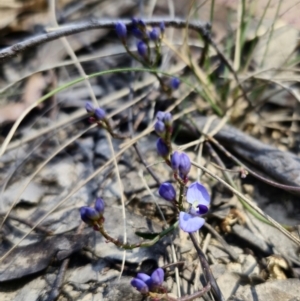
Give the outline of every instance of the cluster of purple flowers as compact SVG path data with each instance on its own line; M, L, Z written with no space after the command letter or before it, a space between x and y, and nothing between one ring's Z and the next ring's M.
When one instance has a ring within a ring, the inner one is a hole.
M170 146L170 140L172 132L172 115L168 112L163 112L159 111L156 116L157 120L155 123L154 128L159 137L156 145L158 154L167 160L171 151ZM175 151L171 157L170 164L173 170L175 175L179 174L180 178L185 182L187 182L187 176L190 171L191 167L191 163L189 158L187 154Z
M210 196L206 189L203 185L198 182L194 182L188 187L186 197L187 202L191 205L188 212L180 211L179 216L179 225L182 230L189 233L194 232L200 229L203 225L205 221L201 216L208 212L208 207L210 203ZM168 183L163 183L159 189L159 193L161 197L168 201L176 203L176 193L175 189L172 184Z
M86 102L85 107L86 111L90 114L90 121L92 122L101 121L105 119L106 117L106 112L101 108L95 108L91 102Z
M160 23L159 27L155 27L148 31L146 24L142 19L132 18L132 22L128 27L131 34L137 39L136 46L137 51L141 59L138 61L146 63L146 66L156 66L161 56L161 41L165 31L165 26L164 21ZM127 46L127 40L126 42L128 31L127 26L122 22L120 21L115 24L115 29L118 36L124 45L128 53L133 56ZM180 84L180 80L176 77L172 77L167 84L165 91L171 92L170 91L178 89ZM151 54L149 42L155 43L155 59L151 60Z
M158 268L150 276L144 273L138 273L136 277L131 281L131 285L135 288L141 293L143 294L147 294L150 292L159 292L164 290L162 286L162 284L164 280L164 272L162 268Z
M105 221L103 215L105 206L104 202L102 198L97 198L95 202L94 208L92 207L84 206L80 208L80 213L82 221L86 223L87 225L92 226L96 231L98 228L99 224L101 224Z
M158 154L164 158L166 162L170 165L174 172L176 180L178 175L185 184L188 182L188 177L191 167L191 162L189 157L185 152L179 153L178 151L174 151L169 160L169 156L171 151L170 141L172 130L172 117L170 113L165 113L159 111L156 116L157 120L154 126L156 133L160 136L157 141L157 145L156 145ZM180 208L179 219L179 225L182 230L186 232L194 232L200 229L206 221L200 216L207 213L210 200L210 196L205 187L201 183L195 182L188 187L186 197L187 202L191 205L188 212L183 211L183 208ZM176 191L172 184L168 183L163 183L159 188L159 195L166 200L172 202L175 206L179 206L176 200Z
M167 159L171 150L170 151L169 143L170 137L172 133L172 115L168 112L164 113L166 112L159 111L156 116L157 121L155 123L154 128L159 137L156 144L158 154L162 157Z
M165 30L165 26L163 22L160 24L159 28L155 27L150 30L147 29L145 22L141 19L132 18L132 22L130 26L130 31L134 37L138 38L137 45L137 50L139 54L142 58L147 58L148 54L149 47L148 46L149 41L153 41L155 43L159 43ZM120 40L125 44L127 35L127 28L124 23L119 21L115 24L115 29Z

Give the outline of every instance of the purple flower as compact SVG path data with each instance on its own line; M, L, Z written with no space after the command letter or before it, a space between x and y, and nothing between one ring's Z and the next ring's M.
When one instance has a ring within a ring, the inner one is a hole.
M148 275L144 273L138 273L136 277L137 278L141 280L147 284L149 287L151 283L151 277Z
M159 268L155 270L151 275L151 286L161 286L164 280L164 270L161 268Z
M120 21L116 23L115 28L116 31L118 36L121 40L124 40L126 38L127 34L127 30L126 26L122 21L121 23Z
M158 111L156 115L157 120L162 121L163 121L165 114L164 112L160 111Z
M200 229L204 225L205 220L200 216L208 211L208 207L210 203L210 197L205 187L197 182L193 182L189 187L187 191L187 195L186 196L187 202L191 204L191 207L188 213L186 212L180 212L179 217L179 224L181 229L186 232L194 232Z
M158 120L157 120L154 126L154 128L157 134L159 135L163 135L165 133L166 129L165 125L162 121Z
M164 142L160 137L157 141L156 145L157 151L158 154L162 157L167 157L169 153L169 149L165 142Z
M174 77L173 77L170 82L170 87L174 90L178 89L180 84L180 80L178 78Z
M85 107L86 111L89 113L93 113L95 109L94 108L93 104L90 102L86 102Z
M180 156L179 152L175 151L174 152L172 155L171 160L171 166L174 172L178 172L178 169L180 165Z
M185 153L181 153L180 156L180 163L178 168L180 177L184 180L190 171L191 167L191 162L189 156Z
M169 127L172 123L172 114L168 112L166 112L158 111L156 115L157 120L162 121L165 125L169 125Z
M175 201L176 199L176 192L172 184L166 182L162 184L161 184L159 188L159 195L163 198L168 201Z
M165 114L163 118L163 120L165 124L165 125L169 125L169 127L172 123L172 114L168 112L165 112Z
M89 225L93 225L95 221L97 221L100 217L100 215L98 211L93 208L85 206L80 208L80 212L81 218L85 223Z
M137 44L137 49L140 56L145 57L147 56L147 52L148 50L147 46L143 41L139 41Z
M102 198L97 198L95 202L94 208L86 206L81 207L80 210L81 219L87 224L91 226L92 226L101 219L102 216L104 211L104 206L105 208L104 202Z
M159 39L160 35L159 29L155 28L153 28L149 33L149 38L153 41L157 41Z
M135 278L131 281L131 285L135 288L142 294L147 294L149 292L149 288L147 284L143 281L137 278Z
M105 119L106 115L106 112L101 108L97 108L94 112L95 116L98 120L102 120Z
M104 202L102 198L97 198L95 204L95 209L98 213L102 214L104 211L105 206Z
M155 291L157 287L161 286L164 280L164 273L163 269L159 268L158 268L150 276L144 273L138 273L136 277L131 281L131 285L136 288L139 292L143 294L147 294L150 291Z
M188 174L191 168L191 162L187 154L185 153L179 153L176 151L172 154L171 161L171 166L174 172L179 172L180 177L184 180Z

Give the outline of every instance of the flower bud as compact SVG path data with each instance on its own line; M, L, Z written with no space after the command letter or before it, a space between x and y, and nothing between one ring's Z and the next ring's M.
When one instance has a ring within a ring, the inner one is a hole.
M106 115L105 111L101 108L96 108L98 109L95 109L94 113L96 118L99 120L101 120L105 119Z
M93 113L95 109L94 108L93 104L90 102L86 102L85 107L86 111L89 113Z
M162 284L164 280L164 270L162 268L158 268L152 273L151 278L152 282L151 284L155 286L158 286L162 285Z
M122 22L120 22L120 21L116 23L115 28L116 31L118 36L121 40L124 40L126 38L127 34L127 29L126 25Z
M131 281L131 285L139 291L140 293L145 294L149 292L149 288L145 282L137 278L135 278Z
M180 154L176 151L172 154L171 161L171 166L174 172L178 172L178 169L180 165Z
M157 120L163 121L165 114L164 112L160 111L158 111L156 115Z
M176 197L176 192L172 184L166 182L166 183L161 184L159 188L159 195L163 198L168 201L175 201Z
M151 277L148 275L144 273L138 273L136 277L137 278L141 280L147 284L149 287L151 284Z
M95 203L95 207L94 205L96 211L100 214L103 214L105 206L104 202L102 198L97 198Z
M147 46L143 41L139 41L137 44L137 50L140 56L145 57L147 56L147 52L148 50Z
M80 212L81 218L86 224L91 225L100 218L100 214L95 209L90 207L85 206L80 208Z
M178 78L174 77L173 77L170 82L170 87L174 90L178 89L180 84L180 80Z
M178 168L180 176L183 179L187 176L190 171L191 167L191 162L189 156L185 153L181 153L180 156L180 163Z
M160 137L157 141L156 145L158 154L162 157L166 157L169 153L169 149L165 142L164 142Z
M172 114L168 112L166 112L164 116L163 120L165 124L166 125L167 125L171 126L172 122Z
M157 120L154 126L154 128L156 132L158 135L162 135L164 134L166 129L165 125L162 121L158 120Z
M156 41L159 40L160 34L159 30L157 28L153 28L149 33L149 37L152 41Z

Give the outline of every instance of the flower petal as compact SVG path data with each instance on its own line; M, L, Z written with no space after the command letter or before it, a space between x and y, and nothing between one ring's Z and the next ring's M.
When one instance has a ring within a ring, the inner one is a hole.
M131 285L135 288L141 293L144 294L148 293L149 289L146 283L143 281L137 278L135 278L131 281Z
M210 196L205 187L201 184L197 182L193 182L188 188L186 198L188 203L189 202L190 204L194 204L196 201L198 205L200 204L203 205L208 206L210 202Z
M166 182L162 184L161 184L159 188L159 195L163 198L168 201L174 201L176 198L176 191L172 184L167 182Z
M161 268L156 269L151 275L152 285L159 286L163 283L164 279L164 270Z
M105 205L103 199L99 197L99 198L96 199L95 204L95 209L98 213L102 214L104 211Z
M144 273L138 273L136 277L136 278L141 280L147 284L149 286L151 285L152 281L150 276Z
M160 138L157 141L156 145L157 149L157 153L162 157L166 157L169 153L169 148L164 141Z
M171 167L175 173L176 171L177 173L180 163L180 156L179 152L175 151L174 151L171 157Z
M198 214L203 215L201 214L206 214L208 211L208 207L205 205L200 204L197 206L198 210Z
M206 221L202 218L197 216L194 216L185 212L180 212L179 217L179 222L180 228L184 231L189 233L194 232L198 230L202 227L205 222Z

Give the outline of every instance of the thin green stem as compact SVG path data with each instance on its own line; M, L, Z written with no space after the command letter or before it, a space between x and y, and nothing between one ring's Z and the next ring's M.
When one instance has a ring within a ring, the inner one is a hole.
M156 237L149 241L145 242L135 243L136 244L123 243L119 240L114 238L107 233L103 226L105 224L103 223L97 225L97 229L105 239L109 242L111 242L121 249L125 249L129 250L140 247L144 248L145 247L149 247L153 245L159 241L160 239L168 234L178 227L178 221L172 225L158 234Z

